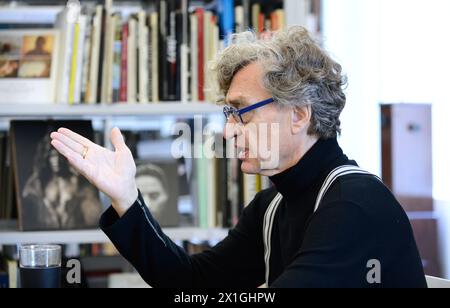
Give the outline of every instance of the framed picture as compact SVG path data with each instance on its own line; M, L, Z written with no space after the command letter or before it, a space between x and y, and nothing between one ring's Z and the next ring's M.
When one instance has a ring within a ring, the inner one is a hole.
M91 121L11 121L12 158L14 166L15 184L17 199L19 224L21 231L65 230L97 228L102 209L98 190L87 181L83 176L79 175L57 151L50 144L50 133L62 126L73 130L92 140L94 135Z
M55 88L58 60L59 34L58 30L43 29L45 30L0 30L0 94L0 103L7 103L11 104L20 103L55 103Z
M173 227L178 226L179 222L178 200L179 194L178 162L175 160L156 161L152 160L143 160L135 162L137 166L136 179L137 184L147 206L154 217L162 227Z

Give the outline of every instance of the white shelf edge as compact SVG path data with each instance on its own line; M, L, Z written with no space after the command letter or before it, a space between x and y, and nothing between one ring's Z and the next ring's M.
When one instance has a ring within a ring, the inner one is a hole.
M72 244L76 243L80 244L99 243L109 243L110 241L104 233L100 230L77 230L75 231L56 231L34 232L4 231L0 231L0 245L33 244ZM227 235L229 230L223 229L212 229L190 228L183 228L169 228L162 230L168 237L174 241L192 240L203 241L222 241Z
M69 117L90 116L132 116L181 115L212 114L221 112L221 108L215 104L209 103L193 103L171 102L163 102L151 104L115 104L107 105L103 104L99 105L73 105L51 104L0 104L0 117L52 117L65 116Z

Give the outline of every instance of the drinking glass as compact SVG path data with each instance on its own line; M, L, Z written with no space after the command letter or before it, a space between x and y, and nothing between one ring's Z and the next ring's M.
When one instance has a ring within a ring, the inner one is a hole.
M21 288L61 288L61 246L55 245L22 245L19 250L20 268L20 282Z

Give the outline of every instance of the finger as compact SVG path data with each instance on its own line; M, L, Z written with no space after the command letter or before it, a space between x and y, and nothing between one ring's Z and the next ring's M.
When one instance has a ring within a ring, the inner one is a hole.
M77 156L79 157L80 155L74 151L69 147L60 141L58 140L52 140L51 143L52 146L62 155L69 160L74 160Z
M126 145L122 134L119 128L114 128L111 133L111 141L116 150L120 150L121 149L126 148Z
M64 128L60 128L59 130L58 128L58 133L62 134L80 144L87 147L91 147L95 144L88 139L68 129Z
M51 141L51 145L62 155L66 158L71 165L80 173L84 175L87 167L87 161L82 158L79 154L75 152L69 147L65 145L65 144L58 140L54 139L55 140Z
M60 133L55 132L51 134L51 138L54 140L57 140L61 142L75 152L81 155L82 155L83 152L85 147L81 144L68 137L67 136Z

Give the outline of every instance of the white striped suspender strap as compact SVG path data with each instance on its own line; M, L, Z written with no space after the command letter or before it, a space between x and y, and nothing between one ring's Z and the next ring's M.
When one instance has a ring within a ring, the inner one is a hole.
M347 175L352 174L356 174L371 175L375 177L380 181L382 180L380 179L374 175L358 167L354 166L342 166L333 170L328 176L322 186L317 197L314 209L314 212L316 212L321 203L324 196L327 192L328 190L337 178Z
M265 263L265 271L266 287L270 286L269 285L270 266L271 246L271 239L273 224L275 216L277 209L283 198L281 194L277 194L275 198L274 198L266 211L264 218L263 227L263 237L265 253L264 255ZM339 177L351 174L356 174L371 175L375 177L381 181L381 179L362 169L358 167L348 165L350 166L341 166L333 170L327 177L320 190L315 203L314 212L316 212L319 206L328 190L331 186Z
M270 270L269 263L270 265L271 245L271 237L274 218L278 207L282 200L282 196L279 192L273 200L266 211L263 224L263 236L265 255L264 254L265 262L266 273L265 275L266 283L267 287L268 285Z

